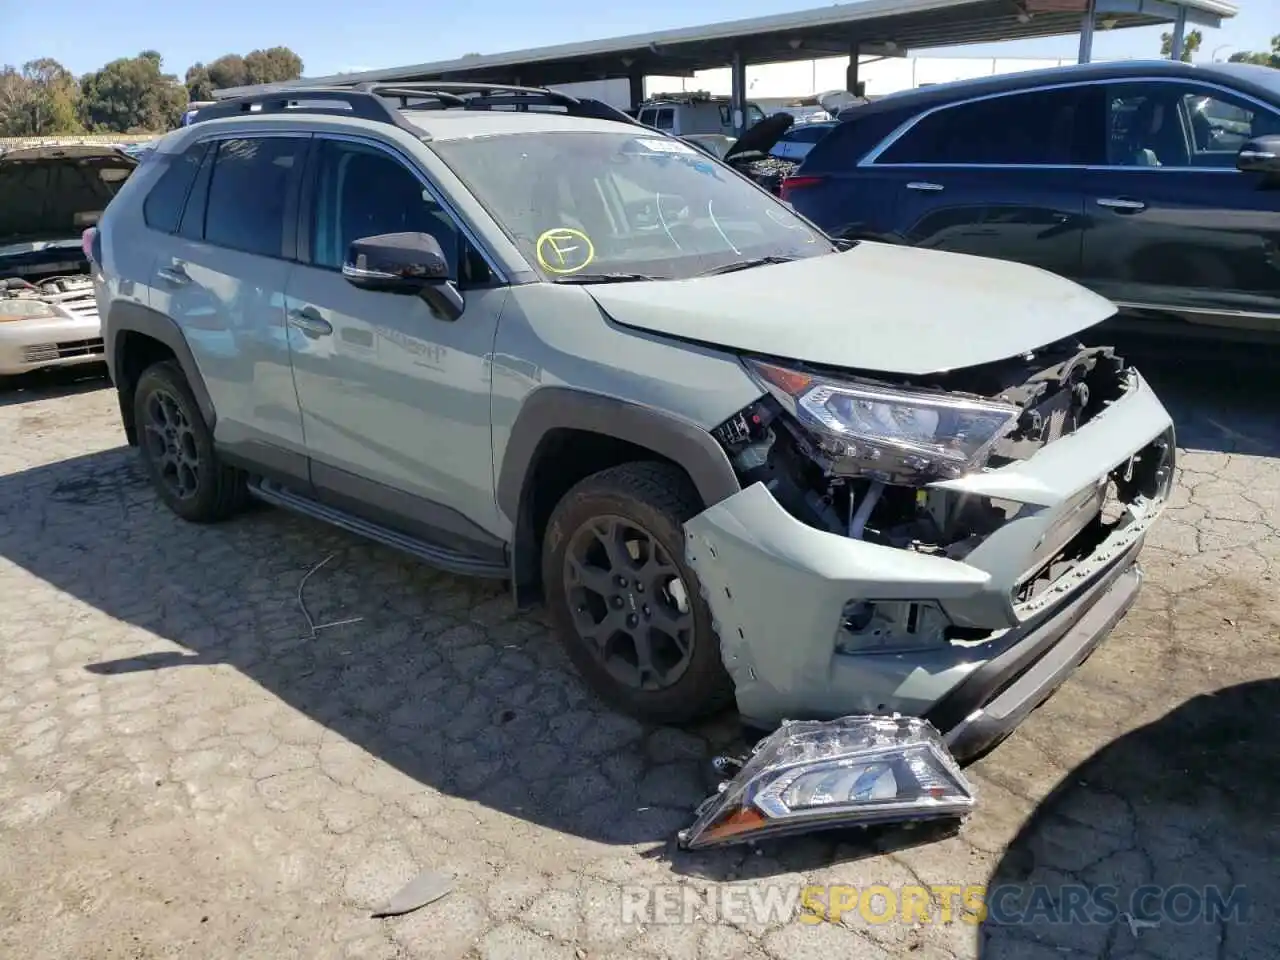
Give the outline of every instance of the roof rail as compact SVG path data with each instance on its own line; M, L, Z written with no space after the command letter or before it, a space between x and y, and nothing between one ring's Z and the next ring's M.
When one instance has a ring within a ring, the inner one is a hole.
M548 88L498 83L438 81L386 83L368 82L358 84L353 88L382 97L400 98L402 108L407 107L409 98L434 99L445 107L463 106L469 109L488 109L501 106L530 106L540 104L563 107L569 116L633 123L634 119L624 112L601 101L589 98L580 98Z
M375 96L348 88L320 87L308 88L301 87L254 94L217 102L212 105L200 108L192 119L193 124L208 120L262 113L314 113L355 117L378 122L390 123L419 137L423 132L408 122L398 111Z
M408 122L399 111L405 109L487 109L506 106L519 108L542 104L561 107L571 116L635 124L636 120L626 113L598 100L577 97L545 88L492 83L433 81L388 83L366 82L346 87L292 87L221 101L199 110L190 122L260 113L300 112L350 116L392 124L421 137L423 131ZM399 110L389 104L387 100L399 100Z

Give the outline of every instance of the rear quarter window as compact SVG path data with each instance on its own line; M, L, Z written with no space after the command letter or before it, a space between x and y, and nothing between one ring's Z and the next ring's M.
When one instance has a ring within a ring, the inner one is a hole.
M148 227L167 233L176 233L189 190L194 182L208 144L195 144L182 153L174 155L164 155L156 153L150 162L161 164L165 168L143 201L143 218Z
M901 125L911 113L901 111L885 111L858 117L856 108L853 116L842 120L821 137L808 154L803 164L805 171L820 171L837 172L843 170L850 170L879 143Z

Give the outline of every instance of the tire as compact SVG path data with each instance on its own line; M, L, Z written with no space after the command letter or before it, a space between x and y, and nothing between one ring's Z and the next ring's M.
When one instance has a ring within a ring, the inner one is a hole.
M543 583L551 621L569 656L588 686L608 705L650 724L681 724L719 712L733 701L733 686L721 659L720 643L696 575L685 561L683 523L703 509L688 477L672 465L638 461L598 472L572 487L556 506L547 525L542 554ZM615 564L619 552L606 558L605 532L622 538L627 557ZM639 669L641 645L649 652L650 670ZM639 565L633 553L650 562ZM627 585L618 586L618 575Z
M221 463L215 452L211 430L206 423L181 368L174 361L163 361L147 368L139 378L134 394L134 421L137 426L140 457L160 497L175 514L191 522L210 523L224 520L235 514L243 505L247 495L244 476L238 471ZM171 430L166 431L154 414L157 406L165 411Z

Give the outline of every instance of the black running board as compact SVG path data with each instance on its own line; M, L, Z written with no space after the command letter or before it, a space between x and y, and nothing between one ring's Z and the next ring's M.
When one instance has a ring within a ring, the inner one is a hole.
M413 556L434 567L456 574L508 580L511 572L507 566L467 555L399 532L369 521L296 492L266 478L252 477L248 484L249 492L262 501L315 519Z

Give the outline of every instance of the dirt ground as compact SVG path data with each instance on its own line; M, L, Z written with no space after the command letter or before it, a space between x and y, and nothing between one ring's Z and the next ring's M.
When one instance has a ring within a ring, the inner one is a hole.
M1201 372L1194 356L1149 369L1178 421L1182 468L1175 500L1147 543L1147 581L1137 606L1090 661L1010 739L969 771L980 795L977 813L953 836L901 832L827 836L703 854L678 853L670 839L712 784L704 760L737 734L732 716L697 730L643 729L585 695L541 618L517 615L499 588L447 576L312 522L264 508L217 528L185 525L158 505L123 441L113 394L102 379L34 378L0 394L0 958L41 958L663 958L701 960L904 958L1272 958L1280 954L1280 768L1275 738L1280 726L1280 437L1274 373ZM983 922L870 922L855 910L827 924L703 912L682 924L627 918L622 899L664 885L697 892L795 890L800 884L997 885L1058 905L1076 889L1116 891L1122 908L1092 923L1008 910ZM1144 919L1123 908L1131 891L1151 884L1157 899L1178 883L1186 890L1244 888L1244 919ZM399 919L372 919L369 911L424 867L452 875L457 888L439 902ZM301 577L333 553L306 588L314 619L363 618L311 637L297 601Z

